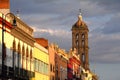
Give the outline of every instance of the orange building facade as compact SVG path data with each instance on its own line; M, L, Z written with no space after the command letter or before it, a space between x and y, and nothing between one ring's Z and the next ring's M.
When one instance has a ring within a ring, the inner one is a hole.
M10 12L10 1L8 0L0 0L0 12L4 14L6 14Z
M10 7L9 0L0 0L0 8L3 9L9 9Z
M49 56L50 61L49 59L50 62L50 80L55 80L55 53L56 53L54 44L50 44L48 48Z

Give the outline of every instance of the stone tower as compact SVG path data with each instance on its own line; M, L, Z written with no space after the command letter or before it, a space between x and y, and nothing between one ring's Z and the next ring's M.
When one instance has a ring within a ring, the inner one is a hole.
M88 40L88 32L89 32L88 28L86 24L82 19L82 16L80 11L80 14L78 16L78 21L73 25L71 31L72 29L72 49L76 49L77 51L77 55L81 56L80 57L80 59L82 67L86 68L84 69L89 69L89 56L88 51L89 53Z

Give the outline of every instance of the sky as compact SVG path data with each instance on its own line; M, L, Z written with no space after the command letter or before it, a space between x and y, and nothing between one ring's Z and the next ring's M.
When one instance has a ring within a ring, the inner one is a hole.
M43 37L49 40L49 43L55 43L59 45L59 47L64 49L67 51L69 51L71 47L72 40L71 29L72 27L78 19L79 9L81 9L83 20L88 26L89 30L89 48L90 46L89 52L90 66L92 71L96 73L99 77L99 80L119 80L120 78L120 73L119 75L120 67L120 36L119 38L120 32L120 0L10 0L10 4L11 10L15 15L17 10L19 11L19 15L22 20L28 25L34 29L34 37Z

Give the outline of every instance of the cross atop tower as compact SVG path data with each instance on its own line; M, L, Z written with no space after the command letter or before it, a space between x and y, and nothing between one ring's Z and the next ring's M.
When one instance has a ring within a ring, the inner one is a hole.
M79 15L83 14L81 13L81 9L79 9Z
M82 21L82 16L81 9L79 9L79 14L78 19Z

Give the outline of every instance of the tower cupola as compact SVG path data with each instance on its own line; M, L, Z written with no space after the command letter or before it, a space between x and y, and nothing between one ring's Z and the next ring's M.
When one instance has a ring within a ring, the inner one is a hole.
M72 26L72 29L75 29L73 28L78 29L79 28L80 29L84 29L88 30L88 28L85 22L83 21L82 16L81 10L80 9L80 13L79 13L77 22Z

